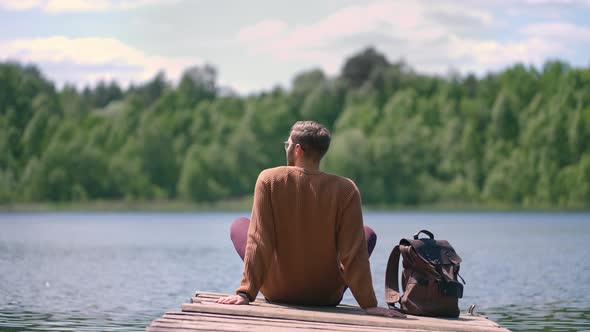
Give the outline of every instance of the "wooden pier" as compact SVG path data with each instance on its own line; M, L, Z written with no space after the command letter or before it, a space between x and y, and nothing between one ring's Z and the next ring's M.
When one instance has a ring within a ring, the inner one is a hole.
M482 316L466 314L454 319L425 317L408 315L406 319L374 316L366 314L364 310L356 306L342 305L335 307L314 307L269 303L262 298L258 298L248 305L227 305L214 303L218 298L230 295L224 294L198 291L189 303L182 304L180 312L167 312L162 317L155 320L145 329L149 332L192 331L273 331L287 332L318 331L344 332L357 331L378 332L395 331L438 331L509 332L509 330L501 327L496 323Z

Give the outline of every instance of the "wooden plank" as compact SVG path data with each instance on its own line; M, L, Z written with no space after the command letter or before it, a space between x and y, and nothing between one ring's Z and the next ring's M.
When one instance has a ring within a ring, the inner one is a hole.
M173 321L158 319L151 325L158 327L179 328L196 330L196 331L204 329L213 329L219 331L279 331L292 332L315 331L319 330L324 331L343 332L343 330L335 329L325 329L325 327L319 326L314 327L308 326L298 326L290 324L264 324L253 324L250 322L245 323L244 321L237 320L217 322L203 321L183 321L179 324Z
M180 328L172 327L165 327L153 326L149 326L146 328L146 332L183 332L196 331L193 329ZM219 330L204 329L200 329L197 331L202 332L216 332Z
M286 308L291 309L337 313L349 313L362 315L366 315L365 311L359 307L347 305L340 305L336 307L314 307L293 305L270 303L260 297L250 304L250 305L273 308ZM495 322L490 320L483 316L463 314L458 318L439 318L419 316L413 316L409 315L410 318L418 319L424 322L431 322L434 324L438 324L442 320L446 321L467 323L471 325L477 325L491 327L500 327L500 325ZM198 296L191 299L194 303L206 303L213 304L219 297L228 296L228 294L204 292L197 292Z
M237 306L209 303L193 303L191 304L182 304L182 310L195 312L212 313L240 316L246 316L270 318L277 318L301 321L307 321L338 324L345 324L361 326L389 327L396 328L436 330L445 331L463 331L485 332L492 331L494 332L509 331L503 328L470 324L464 322L442 319L438 319L434 322L412 317L404 319L381 317L364 314L348 314L328 312L323 312L311 310L296 310L288 308L267 308L249 305Z
M161 318L154 320L151 325L147 327L145 331L158 332L221 331L233 332L242 331L265 331L298 332L306 331L349 332L361 330L369 332L406 331L418 332L433 331L445 331L504 332L508 330L481 316L462 315L455 319L410 316L406 319L398 319L368 315L365 311L357 306L345 305L340 305L336 307L319 307L303 306L268 302L260 297L249 305L245 306L222 305L213 302L219 298L229 294L206 292L196 292L195 298L190 299L195 303L182 305L183 312L168 312Z
M250 305L265 308L279 308L305 311L324 312L339 314L344 313L362 315L367 315L365 311L359 307L345 308L341 308L340 306L334 307L315 307L268 303L255 301L250 303ZM426 322L431 322L436 324L442 320L447 321L464 323L472 325L478 325L490 327L499 327L499 324L487 319L483 316L463 315L458 318L438 318L407 315L411 318L420 320ZM193 298L193 303L216 304L215 299L208 300Z
M297 324L314 325L326 325L327 323L318 322L298 321L287 320L279 318L266 318L262 317L240 316L225 315L219 314L197 313L192 313L184 312L180 314L191 314L189 315L176 315L171 313L163 315L163 318L173 319L194 320L210 319L213 320L233 320L233 319L241 321L280 323L283 324L291 322L296 322Z
M195 297L192 298L195 299L217 299L221 297L231 296L232 294L217 293L207 292L201 292L197 291ZM269 302L263 297L257 297L254 302L250 302L253 303L262 303L271 304L282 305L281 303L273 302ZM350 309L358 309L362 310L360 307L346 304L339 304L338 307ZM327 306L326 308L332 308L328 306Z
M205 321L185 321L171 322L159 319L152 323L152 326L164 328L172 328L185 331L199 331L203 330L224 331L232 332L247 331L266 331L277 330L287 332L301 332L301 330L280 327L258 326L250 324L244 324L225 322L220 324L218 323L213 323Z
M219 329L225 331L237 331L252 330L257 331L266 329L274 331L280 330L281 331L295 332L314 331L342 332L359 331L358 327L353 327L344 325L319 323L311 324L301 324L301 322L285 321L270 322L266 321L246 321L239 319L235 319L229 320L225 319L219 320L181 320L179 325L178 320L162 318L155 321L151 326L164 327L174 327L191 328L197 330L205 328ZM372 332L399 332L408 331L407 329L403 329L363 328L363 331ZM428 332L426 331L412 330L409 332Z
M194 297L190 299L193 300L200 299L215 300L221 297L231 296L232 294L209 292L197 291ZM287 306L292 307L296 307L309 308L309 306L303 306L283 304L274 302L269 302L263 297L258 296L252 304L261 304L277 306L283 307ZM360 307L346 304L341 304L336 307L341 309L348 310L353 310L357 311L362 310ZM323 309L322 308L330 309L335 307L326 306L326 307L317 306L313 308Z
M463 320L459 319L450 319L451 322L455 322L459 324L468 324L472 326L479 326L496 328L500 326L494 322L482 317L474 316L472 319L467 319ZM439 318L424 317L414 316L408 315L412 319L420 320L420 321L432 323L433 325L437 325L441 319ZM330 311L337 314L342 313L336 309L336 310ZM183 312L180 314L192 314L189 312ZM240 316L240 319L243 319L247 316ZM366 315L363 310L362 315ZM203 302L207 304L209 302ZM198 315L199 313L193 313ZM213 302L209 304L214 304ZM309 310L309 307L306 309ZM445 322L447 319L444 319Z
M286 308L298 310L309 310L325 312L352 313L364 313L365 311L359 307L349 306L308 306L296 305L277 303L268 302L265 300L260 301L256 300L248 305L271 308ZM191 298L191 303L214 303L219 297L202 297L200 296Z
M337 331L341 332L350 331L358 331L360 327L356 326L313 322L296 321L279 319L273 319L254 317L234 316L206 314L184 315L165 314L163 319L175 320L196 321L204 322L205 321L217 324L234 323L261 326L274 326L279 327L284 326L302 329L307 329L327 331ZM408 331L408 329L397 329L377 327L372 327L364 326L363 331L371 332ZM427 332L424 330L418 330L412 329L413 332Z
M234 294L222 293L216 292L200 291L196 291L195 293L195 297L199 297L199 296L203 297L216 298L230 296ZM264 297L257 296L256 300L265 301Z

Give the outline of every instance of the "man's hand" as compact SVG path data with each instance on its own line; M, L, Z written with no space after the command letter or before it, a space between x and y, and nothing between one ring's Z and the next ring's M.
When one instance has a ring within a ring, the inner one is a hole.
M243 305L247 305L251 302L247 299L239 295L234 295L232 296L225 297L219 298L215 303L226 304Z
M406 315L395 310L379 307L373 307L371 308L367 308L366 311L368 314L373 315L389 317L400 318L406 318Z

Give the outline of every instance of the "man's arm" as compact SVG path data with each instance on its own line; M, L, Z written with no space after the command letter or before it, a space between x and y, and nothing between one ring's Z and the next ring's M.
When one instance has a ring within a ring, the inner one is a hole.
M344 279L358 303L364 309L377 306L377 301L373 287L366 240L364 234L360 194L356 187L351 197L347 202L342 212L337 231L337 244L341 262L344 269Z
M251 302L255 299L264 280L267 271L271 263L272 255L275 245L275 231L269 189L264 180L262 173L258 179L255 187L253 208L248 233L248 237L244 261L244 269L240 287L236 290L236 294L241 292L247 294Z
M368 314L381 316L403 318L406 316L399 312L385 308L377 307L378 304L373 287L367 245L364 232L360 194L355 186L355 190L343 211L338 229L337 240L337 244L341 262L344 268L344 279L358 303Z

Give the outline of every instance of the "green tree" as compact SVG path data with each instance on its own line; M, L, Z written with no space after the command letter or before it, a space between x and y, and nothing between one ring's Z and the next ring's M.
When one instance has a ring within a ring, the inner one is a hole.
M445 76L419 74L402 61L391 63L377 50L368 48L348 57L339 76L329 77L318 68L297 74L290 89L276 88L244 96L227 93L217 86L217 71L210 65L188 68L175 86L160 72L147 82L124 89L115 82L100 82L81 91L67 85L59 89L34 66L24 66L17 63L0 63L0 203L27 201L61 201L107 199L145 200L177 198L199 202L231 199L251 194L257 175L262 169L286 164L282 142L287 139L291 125L298 120L316 120L328 126L333 135L332 146L324 162L325 170L353 178L362 191L364 203L389 205L446 204L490 204L502 206L588 208L590 201L590 68L577 68L560 61L549 61L539 68L516 64L504 70L481 77L453 72Z
M368 47L359 53L355 54L346 60L342 69L342 73L341 74L342 78L354 87L358 87L365 83L372 74L373 72L385 69L389 64L389 63L385 56L377 51L372 47Z
M332 129L342 109L343 103L344 91L336 82L330 81L331 82L326 82L318 86L306 96L301 109L301 116L306 119L313 120L321 123Z

